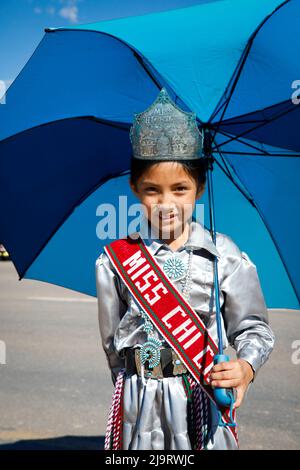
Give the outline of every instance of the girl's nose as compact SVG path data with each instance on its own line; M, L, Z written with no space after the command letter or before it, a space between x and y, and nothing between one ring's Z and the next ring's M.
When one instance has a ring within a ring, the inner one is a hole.
M165 208L162 206L167 206L174 205L172 194L166 193L162 193L158 199L158 205L159 203L162 209Z
M171 200L173 199L162 199L161 201L156 204L156 210L162 213L176 212L177 211L176 204Z

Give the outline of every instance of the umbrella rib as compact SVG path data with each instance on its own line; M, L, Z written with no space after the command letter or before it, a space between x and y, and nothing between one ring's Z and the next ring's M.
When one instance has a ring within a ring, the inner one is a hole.
M265 150L261 149L260 149L253 144L251 144L248 142L241 140L238 138L234 139L232 139L244 145L254 149L259 150L259 152L244 152L230 151L224 150L225 154L240 155L262 156L280 157L284 156L285 157L300 157L300 154L294 153L287 153L271 152L271 153ZM226 131L219 131L219 133L228 137L232 137L231 136L230 134L225 132Z
M236 121L234 123L242 124L245 123L256 123L265 122L265 120L263 119L254 119L244 120L245 116L250 116L257 113L257 109L256 111L252 111L241 115L236 118L231 118L222 122L222 125L232 125L232 121ZM267 108L263 108L258 112L264 112L267 110L271 110L271 109L276 107L279 105L290 104L291 99L289 99L279 102L280 103L275 103L266 107ZM239 121L236 119L241 118L243 118L243 120Z
M262 154L269 155L271 154L265 150L259 148L253 144L251 144L245 141L241 140L238 138L234 139L233 140L238 142L244 145L259 151L261 155ZM231 139L231 134L227 133L226 132L222 130L223 131L219 131L219 133L227 137L230 137ZM220 147L223 145L221 144L217 146ZM227 153L226 149L225 152L226 153Z
M213 138L215 137L222 122L223 118L236 87L241 74L249 54L254 40L260 30L265 23L282 7L291 0L286 0L281 4L279 5L268 15L264 19L255 30L250 37L242 54L240 62L237 66L227 87L223 96L220 101L221 102L223 98L226 94L230 86L230 84L233 79L234 75L236 75L229 93L228 97L219 109L220 109L224 106L223 111L214 133ZM209 123L215 117L216 113L215 111L212 116L209 120Z
M146 64L148 64L149 61L144 57L136 52L134 52L134 55L138 61L145 71L153 81L159 90L161 89L163 85L158 82L158 81L152 73ZM174 99L175 104L176 104L178 97L178 96L171 87L169 87L171 91L175 94ZM152 65L151 63L151 67L153 67L155 71L156 70ZM166 84L164 85L165 87L166 85Z
M55 123L61 122L62 121L80 119L94 120L102 123L109 126L117 128L121 130L128 131L130 126L130 123L121 125L120 123L116 123L115 121L110 121L91 115L78 115L80 116L75 116L58 119L39 124L23 130L5 138L0 141L2 143L13 139L17 136L19 136L28 132L45 126L49 126Z
M211 122L214 118L221 110L225 105L227 103L227 99L225 99L223 103L218 105L217 106L215 110L211 116L208 122L211 123ZM224 94L221 99L226 95L228 87L227 87L224 93Z
M252 152L241 152L227 151L226 149L225 153L229 155L252 156L265 156L265 154ZM278 153L271 153L273 154L269 154L272 158L275 157L286 157L299 158L300 156L300 154L296 154Z
M251 48L253 40L253 38L250 38L243 53L241 62L238 66L238 69L239 70L235 71L236 75L232 86L230 90L228 98L225 100L223 110L220 119L217 124L216 128L214 128L214 133L212 137L213 141L218 131L229 104L232 96L237 85L240 76ZM227 88L225 92L224 96L226 94L227 90Z
M108 36L118 41L129 48L132 52L134 56L143 68L145 71L153 81L159 90L160 88L161 90L161 86L157 80L146 66L143 60L147 61L146 60L146 58L138 51L132 46L128 43L122 39L112 34L102 31L77 28L65 28L61 27L63 28L52 29L50 28L46 28L43 30L47 33L52 33L64 31L64 32L69 31L93 32L107 36Z
M230 169L224 157L220 151L218 151L219 154L228 173L231 180L233 181L233 177L230 171Z
M96 121L104 124L121 130L128 131L130 126L130 124L128 124L124 123L123 125L114 121L112 121L106 120L92 115L90 116L83 116L83 118Z
M280 113L276 116L271 119L267 119L265 120L261 123L256 126L252 127L252 128L247 130L236 136L232 137L228 140L219 145L221 146L220 147L225 145L231 142L239 139L239 138L244 136L259 128L263 127L264 125L268 124L285 115L293 111L299 109L295 106L292 107L285 111ZM266 108L263 110L260 111L263 112L269 108ZM215 134L218 131L216 130ZM221 124L221 121L220 123L217 124ZM243 122L239 123L242 124Z
M246 193L244 189L239 186L239 185L234 179L228 167L228 166L221 153L218 149L217 151L223 162L226 168L225 170L222 165L220 163L216 158L214 160L219 167L223 172L230 180L254 208L255 206L254 201L252 197Z
M162 88L161 84L160 84L150 71L146 66L145 62L143 60L142 56L140 55L135 51L134 50L134 55L137 60L148 75L153 81L159 90Z

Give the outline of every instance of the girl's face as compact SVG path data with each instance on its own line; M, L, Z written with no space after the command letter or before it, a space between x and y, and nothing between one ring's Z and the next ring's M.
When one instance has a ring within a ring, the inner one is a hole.
M149 167L140 177L135 184L130 183L131 188L142 204L146 217L151 221L151 225L164 234L163 238L168 238L168 234L173 234L180 235L187 221L191 219L196 200L203 194L205 188L203 184L197 192L197 186L195 180L187 173L182 165L177 162L171 161L169 162L160 162Z

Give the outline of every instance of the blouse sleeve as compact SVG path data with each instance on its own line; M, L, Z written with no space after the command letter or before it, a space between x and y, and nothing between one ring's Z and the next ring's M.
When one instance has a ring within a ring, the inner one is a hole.
M125 367L124 358L120 357L114 345L114 338L115 332L122 317L127 310L127 306L124 294L122 290L121 282L110 261L105 252L102 252L96 261L95 267L96 273L96 284L98 304L98 314L100 333L102 342L102 346L107 358L108 365L111 371L112 382L115 384L118 373L121 368Z
M229 343L233 346L237 353L237 357L245 360L251 365L256 378L258 370L267 360L274 347L275 337L269 325L268 314L258 275L256 266L245 252L240 251L236 244L228 237L230 248L226 255L226 260L227 272L223 279L220 287L225 297L224 301L223 316L227 335Z

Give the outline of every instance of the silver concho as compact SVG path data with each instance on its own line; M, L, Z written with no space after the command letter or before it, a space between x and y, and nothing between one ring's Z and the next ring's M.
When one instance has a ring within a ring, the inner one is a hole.
M174 376L176 375L180 375L184 373L187 373L187 370L181 359L179 357L173 349L172 351L172 356L173 372Z

